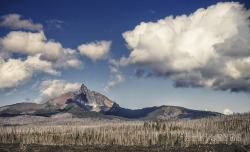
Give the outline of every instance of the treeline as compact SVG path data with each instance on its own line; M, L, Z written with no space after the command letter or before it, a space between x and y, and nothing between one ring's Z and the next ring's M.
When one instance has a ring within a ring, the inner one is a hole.
M0 143L14 143L29 144L33 143L47 145L104 145L145 146L155 145L174 146L179 146L181 147L196 144L241 144L246 145L250 144L250 113L246 113L244 114L236 114L228 116L224 116L210 117L192 120L188 119L161 121L121 121L121 122L90 125L83 125L79 124L75 125L42 125L12 126L0 126Z

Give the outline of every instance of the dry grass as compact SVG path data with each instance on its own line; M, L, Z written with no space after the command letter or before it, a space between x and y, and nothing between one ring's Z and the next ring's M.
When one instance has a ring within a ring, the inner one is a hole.
M9 118L12 125L15 125L13 121L19 120L19 126L3 126L3 124L6 124L7 118L0 118L0 142L3 143L14 143L52 145L117 145L130 146L134 145L143 146L157 145L176 146L187 146L195 144L216 144L220 143L227 144L241 144L246 145L250 144L250 113L245 114L238 114L227 116L218 116L192 120L188 119L165 121L131 121L109 120L105 119L101 120L95 119L81 119L73 118L68 115L62 116L63 115L58 115L51 118L38 117L36 120L34 116L30 119L22 117L16 118Z

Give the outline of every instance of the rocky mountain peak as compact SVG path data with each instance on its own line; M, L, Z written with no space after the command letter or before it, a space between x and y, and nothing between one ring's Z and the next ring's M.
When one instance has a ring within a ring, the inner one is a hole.
M113 106L114 102L109 99L105 96L99 93L94 91L90 91L84 84L82 84L79 91L76 92L74 97L74 101L79 103L86 109L90 111L94 111L103 113L107 111Z
M114 102L109 99L105 96L99 93L94 91L90 91L84 84L82 84L79 90L75 92L71 92L65 93L58 97L47 102L46 104L52 105L58 108L63 109L70 103L68 102L72 102L76 104L82 108L88 111L95 111L97 112L104 113L113 107Z
M83 83L80 88L79 92L86 94L90 92L90 91Z
M171 106L151 107L141 109L137 109L133 110L120 107L116 102L112 101L105 96L100 93L93 91L89 90L83 83L78 91L65 93L61 95L56 98L50 100L43 104L27 103L22 103L1 107L0 108L0 116L13 116L26 114L50 116L50 115L64 111L70 111L77 114L77 111L82 110L87 112L90 111L94 111L103 114L108 115L119 116L124 118L137 119L153 120L156 119L164 120L182 118L198 118L208 116L213 116L220 115L219 113L204 111L193 110L180 107Z

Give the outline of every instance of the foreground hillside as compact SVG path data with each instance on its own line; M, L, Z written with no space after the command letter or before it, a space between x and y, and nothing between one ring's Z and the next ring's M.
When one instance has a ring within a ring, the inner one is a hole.
M158 150L182 148L187 149L187 147L205 148L205 150L214 151L208 149L210 146L216 148L223 148L217 151L231 151L232 149L227 150L228 147L246 150L250 143L250 114L238 114L227 116L220 116L197 119L185 119L162 121L133 121L102 119L82 119L70 117L70 114L58 115L53 118L47 118L43 120L44 117L32 116L27 116L28 118L24 118L24 116L9 118L1 118L0 121L2 125L0 128L0 142L4 150L8 144L14 144L12 148L20 144L19 149L24 149L37 145L51 145L52 150L54 145L65 147L70 149L82 146L96 148L104 147L103 151L105 151L105 147L113 148L118 146L131 148L132 147L140 147L145 150L145 149L155 147L159 149ZM34 119L33 124L29 123L30 119ZM59 125L54 121L58 120L61 124ZM19 119L20 124L14 124L14 122L18 122ZM46 124L42 125L44 122L48 122ZM7 125L8 119L10 124ZM43 146L39 147L43 150ZM75 145L72 147L69 145Z

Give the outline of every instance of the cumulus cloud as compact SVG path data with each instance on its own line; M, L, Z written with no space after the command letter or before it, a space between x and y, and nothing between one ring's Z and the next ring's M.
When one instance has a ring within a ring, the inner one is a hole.
M10 31L5 37L1 38L0 39L0 44L1 48L0 52L12 54L15 53L26 55L32 55L41 54L41 58L44 60L50 61L54 63L54 66L61 67L65 66L68 67L72 67L76 68L81 65L81 61L78 60L76 50L74 50L67 48L63 48L61 44L59 42L55 42L52 40L47 40L46 36L45 36L43 31L41 31L37 33L18 31Z
M6 61L0 59L0 89L11 88L17 87L20 83L24 83L29 80L36 74L42 73L46 73L54 75L56 75L61 74L54 69L53 69L52 65L50 62L44 61L40 59L40 55L39 54L35 56L28 56L26 60L16 59L11 59L11 58Z
M48 81L43 81L40 88L40 93L39 97L34 100L35 103L44 103L51 99L55 98L64 93L71 92L78 90L80 88L81 84L77 83L68 83L64 80L46 80Z
M83 63L80 61L76 59L72 59L67 61L66 62L64 67L67 69L69 68L73 68L82 69L83 67Z
M234 114L233 113L230 109L226 109L223 111L223 114L228 115Z
M46 73L55 75L60 73L57 70L61 68L69 69L70 68L76 68L80 69L84 67L83 66L82 62L78 59L78 55L77 51L69 48L63 48L61 44L52 40L47 40L46 36L45 36L43 31L35 32L37 33L18 31L11 31L4 37L0 39L0 68L1 72L0 81L0 89L10 88L14 88L23 83L27 82L31 78L35 76L40 73Z
M16 53L32 55L39 53L41 53L44 59L54 61L58 59L59 59L62 51L62 46L60 43L51 41L47 41L43 31L41 31L37 33L18 31L10 31L4 38L0 39L0 40L2 47L2 51L5 51L11 53Z
M114 74L116 75L112 75L111 74L110 79L104 88L103 91L107 93L111 87L114 87L121 83L125 80L122 74Z
M96 42L94 44L94 42L86 44L81 44L83 45L78 46L78 49L82 55L86 55L88 57L92 60L95 61L98 59L107 57L112 42L110 41L98 41Z
M0 24L0 26L7 27L13 29L24 29L33 31L37 31L42 30L43 27L42 24L34 24L31 19L26 20L22 19L20 19L21 17L21 15L17 14L10 14L2 16L1 15L1 20L2 20Z
M246 10L243 5L235 2L227 2L225 3L220 3L211 6L206 9L201 8L188 16L184 15L175 17L171 16L167 17L156 22L142 23L134 28L134 30L123 33L123 36L127 43L127 47L131 50L129 57L122 57L120 61L121 65L135 64L139 66L152 68L155 76L162 76L171 78L175 83L175 87L203 87L218 90L230 90L236 92L242 91L250 93L250 28L250 10Z
M106 93L108 93L109 89L113 87L115 87L119 84L123 82L125 79L121 72L120 73L119 66L119 62L118 62L115 60L110 58L109 61L110 65L111 64L109 68L110 68L110 76L109 80L105 86L103 90Z
M63 67L67 69L72 68L81 69L83 68L83 64L81 60L79 60L77 56L80 54L75 50L68 48L67 49L63 48L63 52L62 50L60 57L55 63L55 66L59 67Z

